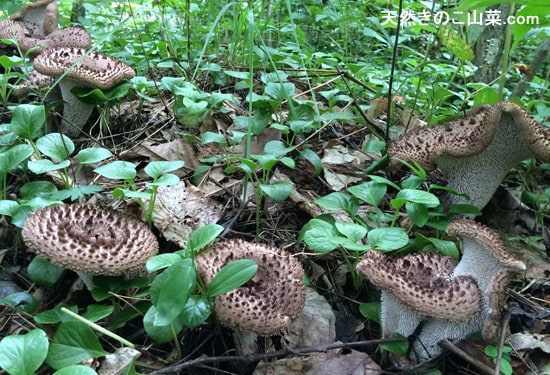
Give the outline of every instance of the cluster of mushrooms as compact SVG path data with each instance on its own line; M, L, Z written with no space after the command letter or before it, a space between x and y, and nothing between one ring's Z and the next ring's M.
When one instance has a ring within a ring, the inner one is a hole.
M84 126L93 110L93 105L82 102L70 92L73 87L84 87L106 89L113 87L124 80L133 78L136 74L130 66L115 58L109 57L96 51L90 50L92 39L89 33L81 27L74 27L58 28L58 12L55 0L40 0L33 3L27 3L17 12L11 15L8 19L0 20L0 38L13 40L17 49L32 60L34 70L30 72L26 80L16 92L18 96L25 96L32 87L49 87L57 83L64 103L61 124L61 129L67 136L77 136ZM10 47L0 43L0 49L6 49ZM57 96L51 95L50 100L57 100Z
M438 344L443 340L458 341L475 332L480 332L485 339L494 342L499 338L500 321L505 308L508 282L526 270L526 263L510 254L495 232L487 227L470 220L452 220L446 232L461 241L461 257L459 261L436 253L423 253L398 256L371 250L366 253L357 266L357 271L381 289L381 324L384 337L389 337L396 332L408 337L416 333L410 357L422 361L439 354L441 350ZM402 162L417 162L428 171L439 169L445 177L447 186L468 196L447 193L442 199L445 205L469 203L481 210L489 201L508 172L528 157L550 162L550 129L535 122L522 107L512 102L501 102L491 105L483 105L472 110L467 116L435 126L416 129L404 135L389 146L390 169L395 171L402 167Z

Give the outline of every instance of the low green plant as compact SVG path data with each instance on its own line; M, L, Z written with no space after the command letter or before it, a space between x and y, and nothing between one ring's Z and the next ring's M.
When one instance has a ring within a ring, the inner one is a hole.
M502 348L502 354L500 360L500 372L505 375L513 375L513 368L511 364L511 354L512 348L505 344ZM485 354L491 358L495 364L497 363L498 353L498 346L494 345L487 345L484 350Z

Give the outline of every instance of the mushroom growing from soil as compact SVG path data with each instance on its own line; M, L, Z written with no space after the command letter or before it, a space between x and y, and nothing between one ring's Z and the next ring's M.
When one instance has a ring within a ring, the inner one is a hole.
M33 252L54 264L87 275L99 275L114 276L127 274L139 270L149 258L157 254L158 250L158 243L156 237L143 222L125 216L113 211L101 209L91 204L73 204L68 205L45 207L36 211L27 218L22 229L22 235L25 243Z
M224 326L250 331L260 335L267 336L278 334L300 315L303 309L305 301L305 288L302 282L304 274L302 266L294 257L282 250L268 245L251 243L240 240L229 240L215 243L200 251L195 258L197 270L207 286L212 279L224 266L232 261L240 259L250 259L256 262L258 266L257 272L249 282L242 286L225 294L215 297L214 304L217 320Z
M493 341L498 337L498 326L505 305L507 284L510 280L526 269L525 263L515 258L508 252L496 233L483 225L467 220L455 220L448 225L447 234L460 238L462 254L458 262L449 257L434 253L424 253L400 256L383 253L373 250L368 251L357 265L357 271L366 278L382 289L381 304L381 322L383 334L386 338L396 331L405 336L411 336L422 323L421 330L413 346L415 354L423 361L442 352L438 344L443 339L459 341L476 332L481 332L485 339Z
M17 12L11 15L9 19L12 21L17 21L22 23L27 31L28 36L34 38L42 38L58 29L58 9L55 0L39 0L35 2L28 2Z
M40 73L56 78L62 77L59 81L63 99L65 103L61 125L65 134L69 136L76 136L86 123L93 109L94 105L79 100L70 90L74 87L82 87L97 88L105 90L114 86L124 80L133 78L135 74L134 70L128 65L119 60L94 51L87 53L84 48L48 48L35 58L33 63L34 69Z
M443 173L448 187L468 195L470 199L455 195L448 195L446 203L452 204L467 203L481 209L486 205L508 172L522 161L529 158L536 158L550 163L550 129L536 123L522 107L512 102L501 102L493 105L482 105L471 111L466 117L450 121L440 125L416 129L399 138L389 146L390 168L394 171L400 169L399 160L410 162L416 161L426 170L440 169Z

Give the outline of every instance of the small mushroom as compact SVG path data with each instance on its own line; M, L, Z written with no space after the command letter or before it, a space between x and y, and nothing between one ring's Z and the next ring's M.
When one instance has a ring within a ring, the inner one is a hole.
M536 158L550 163L550 130L535 122L523 108L512 102L501 102L493 105L483 105L472 110L466 117L450 121L440 125L416 129L399 138L389 146L390 168L394 171L400 169L399 160L410 162L415 161L427 170L441 169L446 179L448 187L468 195L469 199L455 195L448 196L446 204L470 203L480 209L486 205L508 172L523 160L530 158Z
M229 240L212 244L198 253L195 259L197 270L207 286L213 278L224 266L232 261L240 259L250 259L256 262L258 266L257 272L249 282L242 286L225 294L215 297L214 304L217 320L224 326L236 328L266 336L278 334L282 330L288 326L290 322L301 314L305 301L305 290L302 280L304 273L302 266L298 261L283 250L268 245L251 243L239 240Z
M49 87L55 82L55 79L37 72L38 71L32 70L27 76L27 78L18 85L14 92L16 97L21 98L27 95L34 89L41 89Z
M18 21L24 24L24 27L27 31L30 37L39 39L44 37L54 31L58 29L58 10L56 0L38 0L40 1L26 3L19 11L10 16L10 20L14 21Z
M381 320L383 335L387 337L395 332L409 337L423 321L421 332L413 346L416 354L422 359L427 359L440 353L439 342L444 339L458 341L475 332L482 332L484 339L493 340L499 335L497 329L505 304L507 283L515 276L526 268L525 262L515 258L509 253L495 232L480 224L466 220L455 220L448 225L447 234L460 238L462 245L462 255L458 263L449 257L434 253L425 253L401 256L383 253L372 250L367 252L357 266L357 271L382 289Z
M158 243L156 237L143 222L124 216L113 211L101 209L91 204L74 204L48 207L37 210L26 219L22 231L22 235L25 243L32 251L56 265L89 275L99 275L116 276L130 273L140 269L150 257L154 256L158 251Z
M34 69L43 74L56 78L62 77L59 82L63 99L65 103L61 125L64 132L70 136L75 136L86 123L93 109L93 105L81 101L70 92L73 87L85 87L107 89L123 81L135 77L135 72L131 67L119 60L94 51L87 53L83 48L48 48L35 58L33 63Z

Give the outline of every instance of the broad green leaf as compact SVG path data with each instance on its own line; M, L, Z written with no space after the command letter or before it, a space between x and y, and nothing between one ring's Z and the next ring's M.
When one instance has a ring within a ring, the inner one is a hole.
M167 253L163 254L159 254L147 260L146 265L147 271L151 273L155 272L161 269L166 268L181 260L181 256L177 254L173 253Z
M423 204L429 207L437 207L440 203L439 199L432 193L420 190L408 189L403 189L396 194L396 198L391 200L390 204L396 208L400 208L404 204L408 202L415 203Z
M155 325L157 313L157 308L154 306L150 306L143 318L143 325L145 330L151 339L159 343L169 342L176 339L177 334L181 331L184 326L180 319L174 319L170 324L162 326Z
M6 173L20 164L26 160L32 155L33 151L32 146L25 144L18 144L0 153L0 173Z
M404 340L399 342L385 343L380 343L379 346L383 349L393 353L399 356L406 356L408 352L409 347L409 343L407 339L397 333L392 334L392 338L401 338Z
M227 143L227 139L222 135L218 133L210 132L204 132L201 136L201 144L218 143L224 145L228 144Z
M93 304L87 306L86 312L81 316L84 318L92 322L96 322L103 319L112 314L114 309L113 305L106 305L108 306Z
M70 166L70 160L64 160L57 164L48 159L41 159L37 160L33 160L28 162L28 167L30 171L36 174L42 174L53 171L64 169Z
M51 342L46 361L48 365L57 370L68 366L77 364L86 359L100 357L108 354L102 347L97 338L90 328L84 323L77 321L69 321L59 325L56 333Z
M340 222L336 221L335 224L337 230L342 234L352 241L356 242L362 240L366 236L367 232L366 228L358 224L350 222Z
M396 250L405 246L408 244L409 240L408 236L404 229L400 227L383 227L381 228L376 228L368 232L367 237L369 244L375 249L383 251L389 251Z
M314 202L323 208L327 210L337 211L341 210L346 212L353 216L357 212L358 204L356 200L352 197L346 194L339 192L333 192L329 194L315 200Z
M136 176L136 168L134 164L126 161L117 160L108 164L99 167L94 169L94 173L95 172L104 177L110 179L114 179L129 180L133 180Z
M216 224L208 224L197 229L190 234L188 245L188 249L193 253L195 253L213 241L218 235L222 233L224 229L223 226Z
M45 332L40 329L35 329L25 334L19 335L13 335L7 336L0 341L0 366L11 375L33 375L43 362L46 357L48 350L48 340Z
M334 225L324 220L316 219L312 219L302 229L301 237L308 247L315 251L323 253L332 251L340 245L339 239L343 239L339 234Z
M72 140L66 136L60 133L51 133L39 138L36 142L36 146L41 153L50 158L59 161L68 159L75 149L75 146Z
M38 180L40 181L31 181L23 185L20 190L20 194L21 198L27 199L31 199L35 197L47 197L51 194L57 191L57 187L52 183L48 181Z
M110 150L104 148L96 147L89 147L91 148L86 148L79 151L76 156L78 160L81 164L88 164L97 163L109 158L113 155Z
M83 365L72 365L63 368L53 373L53 375L97 375L97 372L92 369L91 367Z
M159 178L162 175L174 171L183 167L185 163L183 160L176 160L174 161L152 161L147 164L144 169L145 173L151 177L155 180Z
M41 286L51 287L58 281L64 271L63 268L52 264L43 258L39 256L35 256L29 264L27 268L27 272L30 279L35 283Z
M360 303L359 308L360 313L366 318L378 323L380 323L380 310L381 306L380 302L368 302L364 303Z
M427 222L429 217L429 213L428 209L425 205L407 202L405 206L407 213L414 224L419 227L423 227Z
M212 279L207 288L206 294L211 298L228 292L236 288L241 286L250 280L257 271L258 266L254 261L247 259L240 259L231 262L223 267Z
M295 94L295 85L290 82L278 83L280 82L268 82L265 87L264 93L269 96L273 99L280 102L289 99Z
M387 191L387 185L373 181L369 181L367 182L353 186L348 188L348 192L372 206L377 207L380 203Z
M265 194L270 198L276 201L283 201L287 199L291 193L293 188L293 183L286 181L277 181L270 184L258 184L263 193Z
M185 327L192 328L196 327L203 323L211 314L211 307L207 299L201 296L193 295L188 300L184 307L179 319Z
M24 292L19 292L10 294L0 299L0 305L5 304L16 308L27 313L31 314L35 312L38 306L38 303L35 297L28 293Z
M13 216L17 210L19 206L19 205L16 201L10 200L0 200L0 215Z
M304 159L308 161L313 167L314 168L314 172L313 177L315 177L319 176L322 171L322 165L320 157L313 151L310 149L305 149L300 152L299 157Z
M53 308L39 313L34 316L35 321L40 324L56 324L62 322L74 321L74 319L65 313L61 311L62 307L67 309L75 313L78 313L78 307L75 305L69 306L64 303L61 303Z
M11 121L11 130L20 137L29 140L33 140L39 136L45 123L46 117L45 109L43 105L19 104L13 109Z
M177 175L169 173L165 174L164 174L159 177L153 182L149 182L145 184L148 186L173 186L177 185L180 181L180 179Z
M182 259L164 270L161 274L157 275L153 281L150 290L152 303L156 306L156 311L153 324L157 326L165 326L171 324L181 312L183 307L187 301L191 290L194 286L196 275L194 263L191 259Z
M153 193L149 190L145 191L136 191L128 189L120 188L115 188L113 191L113 197L116 198L124 197L131 198L150 198L152 194Z

